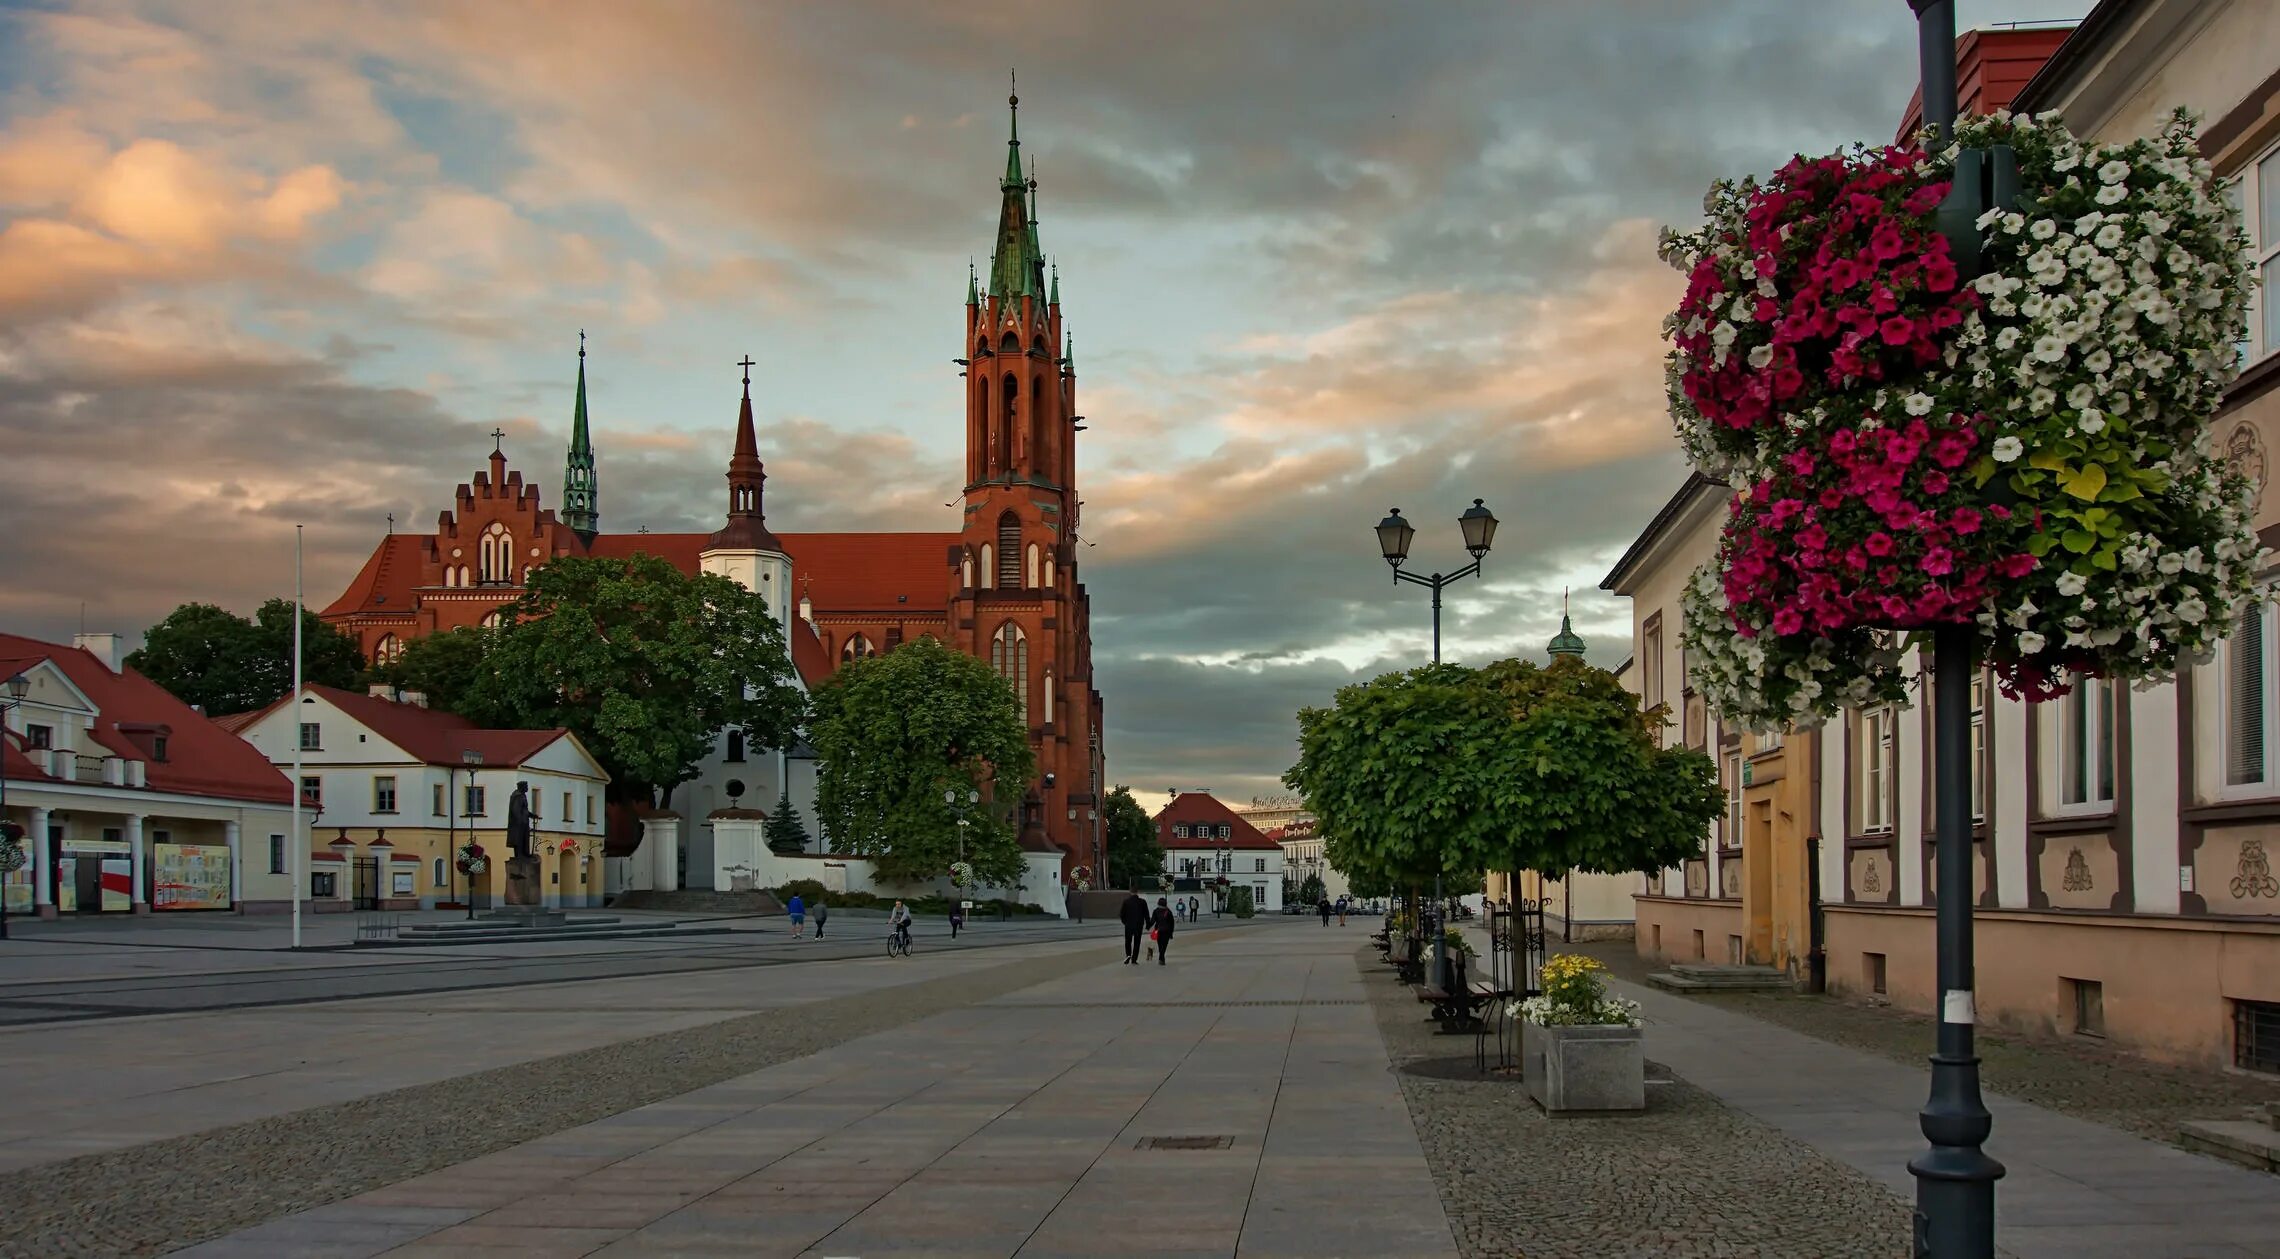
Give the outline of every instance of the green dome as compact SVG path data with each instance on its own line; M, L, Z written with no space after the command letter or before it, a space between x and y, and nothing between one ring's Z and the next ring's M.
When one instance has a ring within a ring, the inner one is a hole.
M1561 629L1550 641L1547 649L1549 654L1554 657L1567 656L1580 657L1584 656L1586 644L1582 638L1573 632L1568 614L1563 612Z

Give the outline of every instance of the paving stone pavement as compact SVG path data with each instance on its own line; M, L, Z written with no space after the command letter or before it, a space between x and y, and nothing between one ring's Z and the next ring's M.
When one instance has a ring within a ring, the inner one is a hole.
M1171 966L1092 965L810 1053L254 1227L181 1252L202 1259L284 1256L546 1255L933 1256L1393 1256L1452 1259L1458 1254L1352 955L1360 930L1325 935L1277 926L1186 940ZM1186 1139L1187 1148L1153 1148L1156 1138Z

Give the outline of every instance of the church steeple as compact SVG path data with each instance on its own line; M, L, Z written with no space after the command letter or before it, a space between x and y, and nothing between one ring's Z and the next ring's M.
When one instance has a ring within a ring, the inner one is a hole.
M1586 645L1583 639L1573 631L1566 605L1566 594L1563 589L1563 611L1560 631L1550 641L1547 647L1547 655L1554 659L1564 656L1580 658L1585 654Z
M1010 299L1026 296L1042 299L1044 282L1042 257L1037 240L1031 197L1035 182L1023 174L1018 131L1018 93L1008 95L1011 117L1006 168L1001 183L1001 213L988 290L989 296Z
M738 365L744 369L743 390L734 448L728 465L729 501L726 524L708 541L708 550L750 550L781 551L781 545L765 524L763 504L764 467L758 452L750 388L750 369L754 364L748 354Z
M573 429L566 461L562 521L589 544L599 531L598 502L598 476L589 430L585 367L585 334L581 329Z

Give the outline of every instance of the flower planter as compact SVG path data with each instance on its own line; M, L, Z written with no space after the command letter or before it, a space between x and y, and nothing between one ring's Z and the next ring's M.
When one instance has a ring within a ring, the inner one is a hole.
M1635 1112L1645 1108L1642 1028L1618 1025L1552 1026L1522 1023L1523 1076L1530 1095L1546 1112L1554 1115Z

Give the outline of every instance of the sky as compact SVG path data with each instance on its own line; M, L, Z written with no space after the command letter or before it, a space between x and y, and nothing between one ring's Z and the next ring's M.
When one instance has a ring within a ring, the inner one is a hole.
M1443 653L1465 663L1541 655L1567 604L1596 664L1629 654L1629 608L1597 584L1684 476L1663 401L1659 324L1681 287L1652 248L1659 224L1692 225L1707 183L1857 140L1890 141L1915 83L1915 34L1906 0L1439 0L1427 6L1328 0L966 0L962 4L525 1L0 4L0 627L42 637L141 630L186 600L250 610L293 589L293 525L306 525L305 590L318 607L336 597L387 527L426 530L504 430L508 456L556 507L582 329L606 530L715 528L746 353L777 530L955 530L963 428L957 368L968 260L987 263L1005 157L1007 70L1018 68L1024 154L1036 160L1041 242L1058 267L1078 367L1080 488L1110 777L1154 807L1173 786L1241 802L1275 792L1295 753L1295 713L1351 683L1431 658L1428 596L1392 581L1370 528L1394 505L1418 525L1412 568L1455 568L1464 558L1455 517L1479 497L1503 522L1480 576L1447 591ZM1961 0L1958 25L2078 20L2090 0Z

